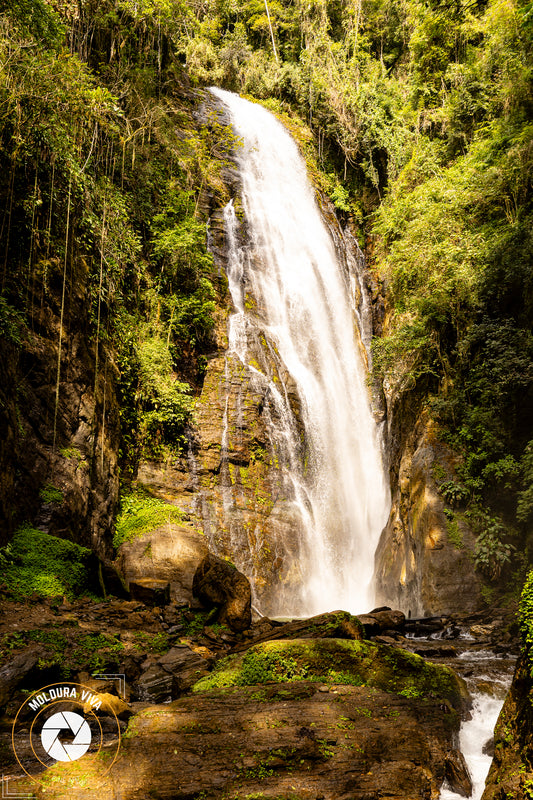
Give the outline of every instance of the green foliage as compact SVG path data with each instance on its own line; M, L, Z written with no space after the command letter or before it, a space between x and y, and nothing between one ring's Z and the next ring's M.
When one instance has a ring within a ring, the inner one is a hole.
M190 386L176 380L172 370L172 357L167 342L156 335L140 342L137 348L140 378L139 397L143 411L141 418L141 428L146 444L150 449L158 440L169 441L177 441L191 415L193 404L189 394Z
M183 517L181 510L175 506L141 492L134 492L122 496L120 513L117 517L113 542L115 548L144 534L149 532L162 525L181 522Z
M400 391L434 392L431 405L449 443L463 456L458 483L440 487L446 501L452 508L468 503L491 510L479 526L475 562L490 580L508 579L520 549L507 541L516 526L524 544L530 515L530 476L527 447L533 433L530 423L533 391L532 344L533 293L531 279L532 230L531 181L533 173L530 86L531 46L521 29L519 5L491 2L476 9L457 6L447 12L437 5L407 4L409 56L412 72L409 103L418 109L418 137L377 211L373 227L377 269L386 280L393 309L384 339L374 342L375 372Z
M450 506L455 507L459 506L468 500L469 494L468 489L452 480L442 482L439 486L439 490L445 500Z
M527 576L520 598L518 619L520 632L530 674L533 678L533 569Z
M124 647L116 635L107 635L99 633L80 634L79 630L69 631L68 635L62 631L54 628L49 630L35 629L13 634L5 634L0 641L0 659L6 658L10 652L36 642L44 646L45 654L39 659L39 667L43 669L54 667L59 667L63 677L68 678L72 672L77 672L82 669L97 673L108 667L117 666L123 653Z
M21 330L23 326L23 318L20 312L6 301L4 297L0 296L0 335L7 340L17 344L21 344Z
M462 549L464 546L463 536L459 527L458 520L454 516L452 512L449 517L446 513L447 519L446 526L448 538L455 548Z
M195 200L193 191L183 189L175 178L169 181L161 197L160 211L154 215L152 223L154 233L152 241L154 256L161 265L159 276L160 285L164 285L170 293L175 292L178 287L182 290L195 289L200 274L211 272L212 264L212 256L205 250L205 223L194 217Z
M0 0L0 14L8 13L12 23L19 29L22 34L44 42L49 46L59 46L65 31L60 18L45 0Z
M139 631L134 634L134 644L137 649L143 653L154 653L160 655L168 651L170 647L170 642L168 634L164 633L151 634L143 631Z
M123 651L124 647L116 635L109 636L102 633L90 633L75 639L75 645L69 654L67 665L72 668L82 668L90 670L93 673L97 673L111 664L118 664Z
M480 511L477 516L478 526L481 521L482 528L477 538L474 555L475 564L491 581L499 578L504 570L511 562L515 547L507 541L507 531L500 521Z
M0 129L0 195L6 210L0 230L0 248L3 254L0 281L0 332L13 343L24 348L27 330L33 328L35 309L46 304L56 312L59 298L83 297L88 319L68 320L69 327L87 324L91 343L96 347L95 388L113 349L120 369L119 385L123 464L133 472L141 452L160 453L163 446L180 446L192 412L191 383L202 380L206 349L210 347L218 279L206 243L206 226L198 205L199 192L206 186L216 194L223 191L219 172L236 137L215 118L202 127L192 118L190 97L183 89L176 53L186 26L195 24L191 7L177 0L135 2L107 0L97 4L82 0L77 11L67 3L56 13L45 0L17 0L0 8L0 102L3 108ZM156 381L145 380L152 342L169 355Z
M193 619L187 620L185 632L187 636L194 636L201 633L208 622L208 618L211 612L207 611L200 611L192 612L191 610L190 614L194 614Z
M524 551L533 510L533 411L533 248L531 192L533 170L531 78L532 28L531 2L490 0L473 5L426 3L421 0L369 0L363 4L269 1L276 58L262 1L186 3L181 0L107 0L55 5L43 0L0 2L0 194L5 211L0 234L0 334L17 348L35 331L36 308L57 309L64 263L67 300L79 290L87 297L87 329L97 351L95 387L108 354L117 355L122 467L133 475L139 458L183 447L212 343L216 302L224 291L207 250L203 212L207 192L220 207L230 198L222 176L230 151L240 145L228 127L212 112L202 124L193 119L189 86L219 84L263 100L293 132L307 160L309 172L346 221L366 226L375 273L384 280L389 305L384 334L373 341L374 373L394 390L434 394L431 406L450 444L464 457L455 482L445 481L440 490L449 506L489 507L490 523L480 524L476 562L484 571L506 576L516 556L502 529L518 528L517 552ZM70 248L65 253L67 196L70 200Z
M59 504L63 503L64 497L63 492L55 486L49 484L40 489L39 494L41 499L44 504Z
M522 483L522 490L518 493L517 512L517 517L520 522L527 523L531 518L533 514L533 440L526 445L521 461Z
M82 594L90 587L90 567L91 551L72 542L49 535L28 526L22 526L15 533L9 547L9 556L12 560L6 564L3 573L3 581L14 597L23 598L34 593L49 597L66 596L70 599Z

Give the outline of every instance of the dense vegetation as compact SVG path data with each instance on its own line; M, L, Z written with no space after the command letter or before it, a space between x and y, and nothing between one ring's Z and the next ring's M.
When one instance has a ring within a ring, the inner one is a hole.
M224 196L218 168L231 141L216 120L198 126L192 116L195 100L188 87L218 84L260 99L275 111L296 116L313 131L321 180L340 213L365 239L370 262L386 289L389 307L384 336L374 342L375 371L392 386L427 397L443 434L464 458L455 484L444 487L454 502L462 503L479 535L477 561L490 579L524 571L533 514L533 392L532 91L533 11L525 0L269 0L267 17L263 0L207 0L184 3L179 0L14 0L0 5L0 191L4 208L0 225L1 333L16 344L35 324L44 297L62 314L78 269L89 272L96 377L105 348L117 353L124 468L132 467L141 450L157 454L185 436L213 327L214 301L222 288L213 272L200 210L203 187ZM60 331L57 383L59 393L62 343Z
M119 388L123 426L124 464L131 462L140 446L156 449L181 437L192 410L191 390L202 367L202 351L210 341L216 288L205 237L205 223L197 217L198 195L203 185L216 181L217 169L212 167L214 140L210 129L196 126L191 115L192 102L176 60L171 57L168 35L139 3L81 3L81 14L68 3L58 15L49 3L20 0L5 7L0 20L0 93L2 108L0 137L1 191L4 209L1 226L2 278L2 333L16 342L39 326L39 307L58 302L62 324L69 310L69 296L82 279L88 282L90 328L95 352L95 383L97 387L103 352L112 347L120 371ZM59 330L56 417L64 345Z

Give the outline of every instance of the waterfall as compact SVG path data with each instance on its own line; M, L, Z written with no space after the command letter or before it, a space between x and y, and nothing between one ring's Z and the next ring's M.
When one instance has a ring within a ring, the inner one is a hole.
M371 411L367 379L349 264L338 257L332 236L320 212L299 149L283 125L264 108L218 88L211 90L227 110L233 130L242 143L234 149L241 187L244 223L241 227L231 202L224 211L228 249L228 280L235 311L229 322L228 358L239 360L266 388L269 435L283 474L283 492L293 511L293 549L297 548L298 587L280 588L274 613L281 615L310 614L341 608L354 612L367 611L373 604L372 576L375 550L390 506L388 483L382 460L379 433ZM269 355L271 369L254 358L259 339ZM294 411L294 393L298 399L299 413Z

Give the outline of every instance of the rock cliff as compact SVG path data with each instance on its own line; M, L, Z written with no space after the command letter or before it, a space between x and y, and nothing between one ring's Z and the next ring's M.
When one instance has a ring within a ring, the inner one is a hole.
M0 361L1 365L0 398L4 412L0 417L3 428L0 449L1 498L0 503L0 527L4 537L20 522L31 519L36 526L54 535L70 539L92 548L102 559L111 557L111 532L118 501L118 482L119 420L115 386L117 373L111 351L100 343L98 375L95 343L92 335L87 305L88 269L82 257L75 259L73 269L67 280L61 338L61 363L58 377L58 359L61 319L61 284L59 263L50 265L46 279L49 283L47 304L41 303L44 275L37 275L30 290L31 323L16 345L8 338L0 338Z
M375 585L378 602L387 602L415 616L434 615L463 611L475 611L481 605L480 580L473 568L472 560L475 538L460 509L447 508L437 482L453 476L457 457L438 437L438 432L427 414L422 413L407 432L397 455L398 461L397 472L393 477L393 494L391 512L376 553ZM392 423L398 426L401 422L393 417Z

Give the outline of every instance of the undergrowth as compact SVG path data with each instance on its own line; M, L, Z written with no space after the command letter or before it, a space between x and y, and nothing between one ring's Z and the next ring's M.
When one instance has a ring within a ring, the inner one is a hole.
M85 593L92 588L91 561L94 557L90 550L72 542L46 534L27 525L23 525L16 531L7 549L3 547L2 556L3 567L2 580L14 599L22 599L34 593L47 597L65 597L72 599Z

